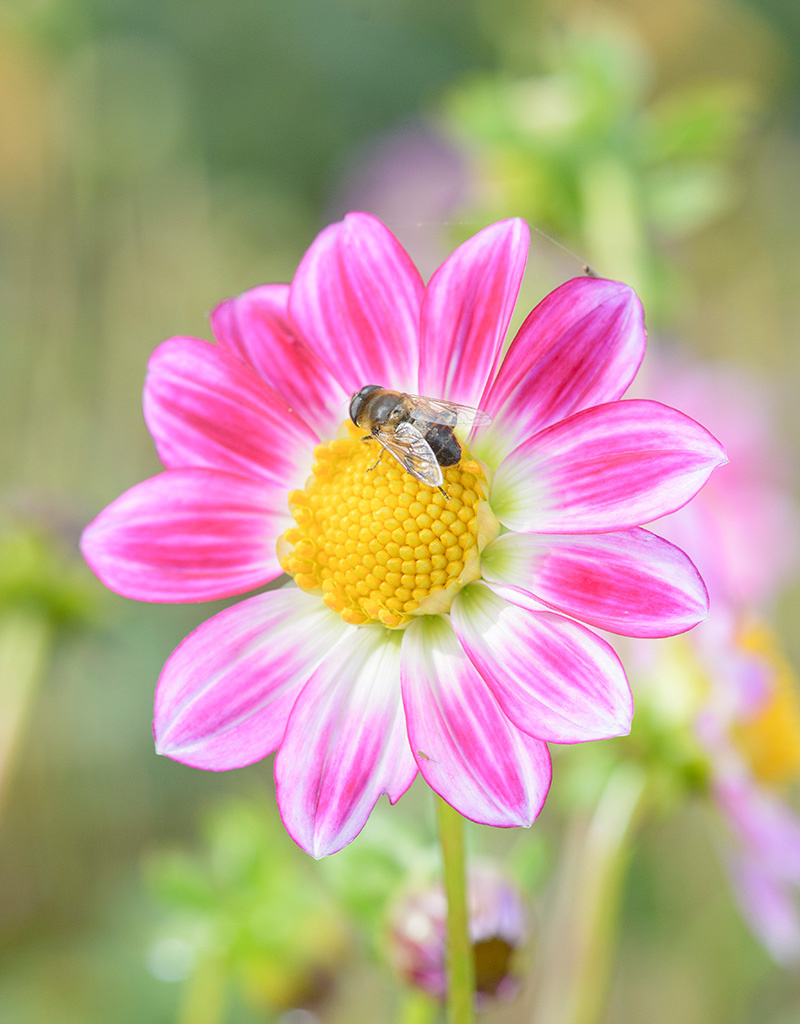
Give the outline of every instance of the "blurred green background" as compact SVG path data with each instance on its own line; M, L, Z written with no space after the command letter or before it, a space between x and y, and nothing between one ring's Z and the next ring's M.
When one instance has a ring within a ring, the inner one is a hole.
M647 301L650 326L700 356L732 361L770 382L778 427L790 452L800 449L800 174L800 8L788 0L706 0L526 3L521 0L235 0L223 5L204 0L7 0L0 13L0 384L2 513L0 637L12 637L0 651L0 1020L5 1024L117 1024L205 1020L184 994L185 949L165 924L164 869L148 868L165 848L199 848L210 809L244 797L263 808L270 847L287 872L280 910L301 920L306 910L285 893L328 877L286 839L276 822L269 763L226 775L197 772L154 756L150 730L153 686L167 654L210 609L138 605L105 592L79 561L76 544L81 527L122 490L160 468L140 415L141 382L150 350L172 333L209 337L207 311L223 298L265 281L288 280L317 230L352 204L382 214L426 272L457 242L497 216L523 215L575 255L535 232L522 312L584 263L637 285ZM691 806L646 830L632 863L607 1021L658 1024L790 1024L800 1013L799 978L774 966L736 914L700 809ZM371 962L364 943L345 941L333 910L324 982L281 1000L263 977L232 992L226 1020L308 1023L287 1008L310 997L322 1022L390 1019L398 999L389 974ZM545 863L559 862L558 773L552 801L528 838ZM793 585L778 608L778 625L795 664L800 663L800 587ZM392 813L400 821L434 823L426 793L416 788ZM526 1020L524 1001L486 1015L503 1022ZM292 968L302 971L303 929L286 942ZM502 854L520 838L505 833L482 841ZM547 922L537 915L533 943L547 941ZM416 146L432 161L420 174Z

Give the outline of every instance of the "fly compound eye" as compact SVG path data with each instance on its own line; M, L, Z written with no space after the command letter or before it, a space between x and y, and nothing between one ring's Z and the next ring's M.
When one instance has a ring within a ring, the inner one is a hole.
M358 415L363 403L362 392L357 392L352 396L349 408L349 417L356 425L358 421Z
M357 425L365 402L369 395L380 389L380 385L367 385L361 389L352 396L349 408L349 415L352 421Z

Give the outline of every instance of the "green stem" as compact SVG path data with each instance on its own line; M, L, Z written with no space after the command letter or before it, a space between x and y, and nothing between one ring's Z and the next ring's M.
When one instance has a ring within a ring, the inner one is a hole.
M568 835L563 860L563 867L545 943L540 945L536 971L538 982L532 1017L533 1024L596 1024L603 1012L611 969L625 874L635 825L646 798L646 775L639 766L624 762L612 773L590 820L581 819L573 822Z
M19 751L24 740L29 719L47 663L52 637L52 629L47 614L34 610L12 609L0 614L0 804L7 794Z
M442 849L444 882L448 905L447 951L448 993L448 1024L475 1024L474 996L475 986L473 950L470 942L466 884L463 819L460 814L442 799L436 796L440 844Z
M638 196L638 184L630 169L618 158L608 155L593 159L583 169L579 179L580 194L583 205L583 223L589 250L589 257L600 276L611 276L632 285L646 302L649 280L650 259L645 229L642 222L641 202Z

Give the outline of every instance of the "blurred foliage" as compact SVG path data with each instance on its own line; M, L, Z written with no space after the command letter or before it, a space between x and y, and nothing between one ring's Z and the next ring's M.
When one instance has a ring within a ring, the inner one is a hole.
M509 78L506 74L476 77L452 88L443 103L446 122L475 166L478 216L488 222L514 210L577 251L602 275L630 282L640 294L650 315L664 313L676 270L667 263L664 245L700 230L730 208L738 192L732 165L755 115L754 89L742 80L698 80L653 96L654 64L650 52L628 29L596 27L584 30L560 30L539 46L544 73L530 77Z
M635 722L630 735L603 743L585 744L559 757L559 773L564 777L558 794L566 813L588 813L598 801L612 774L621 762L629 761L641 767L647 776L647 812L657 820L673 814L690 799L707 796L710 774L708 755L695 734L694 723L708 696L708 682L696 660L692 658L684 637L652 641L657 650L645 669L638 666L624 640L617 642L634 684L636 703Z
M378 807L357 842L349 845L339 856L328 858L321 863L321 869L329 885L352 920L358 923L368 937L374 951L380 952L388 902L410 878L429 878L437 873L440 857L438 846L431 836L424 836L414 824L386 813Z
M56 625L88 624L96 617L97 594L86 568L67 558L62 546L38 529L17 527L0 534L0 615L13 609L34 611Z
M151 972L165 980L190 980L186 1002L188 1008L199 989L202 999L217 998L223 1003L228 985L239 987L249 1005L274 1014L297 1006L314 1005L327 994L343 961L349 942L346 921L325 889L311 862L298 857L275 812L264 801L237 801L223 803L205 818L205 849L193 854L180 849L151 854L145 867L150 889L170 912L148 954ZM222 1006L216 1019L227 1019ZM214 978L215 996L208 991ZM187 1009L185 1020L193 1019Z

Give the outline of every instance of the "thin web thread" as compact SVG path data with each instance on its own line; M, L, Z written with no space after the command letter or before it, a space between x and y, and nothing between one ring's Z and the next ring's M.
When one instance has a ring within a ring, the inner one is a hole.
M581 266L583 272L588 276L595 277L599 276L589 262L555 238L533 223L527 221L529 228L538 235L559 249ZM415 221L413 225L419 228L432 226L441 227L463 227L478 228L485 226L480 222L462 219L456 220L441 220Z

